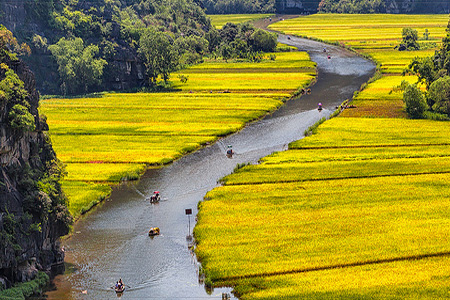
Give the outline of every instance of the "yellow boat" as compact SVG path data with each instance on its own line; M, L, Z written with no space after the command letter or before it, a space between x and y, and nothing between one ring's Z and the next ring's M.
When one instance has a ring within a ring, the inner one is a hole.
M155 236L160 234L160 230L159 227L154 227L150 228L148 235L149 233L149 236Z

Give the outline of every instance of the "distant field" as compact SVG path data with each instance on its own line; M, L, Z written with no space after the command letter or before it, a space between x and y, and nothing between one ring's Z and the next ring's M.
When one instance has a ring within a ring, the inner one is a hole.
M259 165L246 166L221 180L225 185L209 192L199 206L198 222L195 228L198 255L207 276L217 285L234 286L240 300L317 299L447 299L450 292L450 279L448 267L450 251L448 235L450 228L450 166L447 162L450 156L449 123L426 120L409 120L403 110L402 93L391 90L403 80L415 82L417 77L399 75L414 56L430 56L435 49L400 52L392 48L400 42L402 27L411 27L419 30L419 38L427 28L432 42L439 44L448 22L448 15L418 16L392 15L336 15L318 14L275 23L269 27L287 34L311 37L344 44L363 54L372 56L378 63L382 76L363 87L351 104L356 108L347 108L339 116L320 125L316 134L290 144L288 151L276 153L262 159ZM421 39L420 43L430 43Z
M269 54L265 60L257 63L241 62L233 63L221 61L212 61L192 67L186 70L179 71L174 77L178 74L182 74L188 77L188 81L184 84L179 81L175 81L175 88L192 91L251 91L252 93L264 91L283 91L287 92L297 89L300 82L311 82L315 76L315 64L310 61L307 53L303 52L282 52L271 54L275 56L275 60L268 59Z
M363 15L335 14L317 14L286 20L270 25L269 28L289 34L319 39L329 42L334 42L351 47L360 53L371 57L378 63L379 71L386 76L398 76L389 80L385 77L372 84L355 98L353 104L357 108L343 111L342 117L398 117L403 118L407 116L403 111L402 93L389 94L390 90L404 79L413 82L413 77L405 78L400 76L413 58L431 56L440 44L442 39L446 34L446 29L448 22L448 15L398 15L376 14ZM393 49L402 41L402 29L406 27L418 30L419 44L426 44L435 43L437 47L415 51L400 51ZM425 28L429 34L428 41L424 38Z
M216 28L218 29L223 27L228 22L236 24L243 23L248 21L252 21L265 18L269 18L275 14L232 14L230 15L208 15L208 16L211 20L211 24Z
M285 100L294 91L309 84L315 75L315 64L309 60L309 56L302 52L276 54L276 60L265 60L260 63L220 62L208 62L195 68L181 71L171 76L180 92L164 93L136 93L132 94L112 93L92 98L54 99L40 100L40 111L47 116L53 146L59 159L66 163L68 174L65 179L63 186L69 198L69 209L73 215L77 216L110 192L108 185L119 182L124 179L136 179L150 165L156 166L168 163L221 137L241 129L246 123L261 117L281 106ZM177 74L186 74L189 78L187 84L182 84L177 78Z

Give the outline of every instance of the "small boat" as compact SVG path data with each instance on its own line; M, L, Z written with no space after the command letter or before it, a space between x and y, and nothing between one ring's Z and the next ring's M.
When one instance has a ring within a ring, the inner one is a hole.
M150 198L150 203L155 203L159 202L161 198L160 196L160 192L158 191L154 191L153 195Z
M234 153L234 152L231 145L228 145L228 147L226 151L226 155L228 158L232 158L232 157Z
M125 289L125 285L120 285L122 286L115 287L115 292L118 294L123 293Z
M148 235L149 233L149 236L155 236L160 234L160 230L159 227L154 227L150 228Z

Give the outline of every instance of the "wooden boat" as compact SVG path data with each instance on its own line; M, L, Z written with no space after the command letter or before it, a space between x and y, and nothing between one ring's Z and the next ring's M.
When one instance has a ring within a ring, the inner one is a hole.
M160 234L160 230L159 227L154 227L150 228L148 235L149 233L149 236L155 236Z
M151 197L150 198L150 203L157 203L159 202L161 198L160 197L160 193L159 191L155 191Z
M120 287L115 287L115 292L119 294L119 293L123 293L125 289L125 286L123 285Z

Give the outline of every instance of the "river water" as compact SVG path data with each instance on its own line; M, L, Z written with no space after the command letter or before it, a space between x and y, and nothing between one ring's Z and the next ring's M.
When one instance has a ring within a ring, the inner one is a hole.
M309 52L313 61L317 63L319 73L317 83L311 87L311 94L289 101L279 110L259 121L251 124L241 131L187 156L161 169L150 170L137 182L124 184L114 189L110 198L74 225L74 235L63 242L66 252L66 272L54 279L55 290L47 292L47 299L114 299L119 297L111 288L120 277L129 288L122 294L121 299L221 299L222 293L231 293L232 288L218 288L208 291L198 280L198 262L189 248L190 241L186 237L192 233L198 204L207 192L217 186L217 180L230 173L238 163L255 163L261 158L274 152L287 149L288 143L302 138L304 130L324 116L329 116L340 103L349 98L374 73L374 65L350 52L314 41L280 35L279 41ZM155 189L162 193L162 201L155 205L145 200ZM147 233L151 226L159 226L162 234L151 239ZM230 160L225 155L226 145L233 145L236 155ZM186 216L185 209L193 210L193 216ZM320 113L316 106L320 101L324 108ZM322 50L326 47L331 59Z

